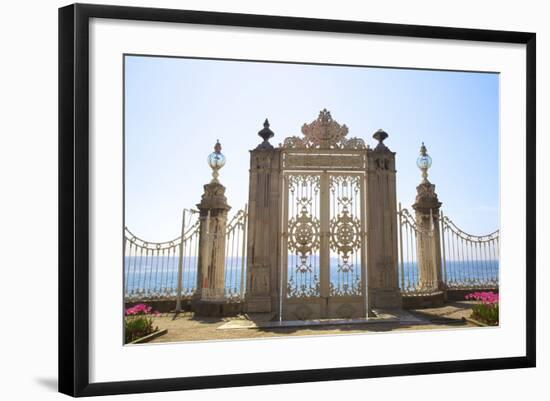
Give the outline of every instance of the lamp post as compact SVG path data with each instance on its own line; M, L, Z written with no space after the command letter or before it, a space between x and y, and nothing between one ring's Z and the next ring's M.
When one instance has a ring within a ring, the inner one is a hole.
M438 291L443 289L444 285L441 266L442 262L440 241L439 212L441 204L435 191L435 185L428 180L428 171L432 164L432 158L428 155L426 145L422 142L420 149L420 153L416 163L421 172L422 181L417 187L417 194L413 208L416 213L416 221L418 229L417 250L419 282L418 284L421 290L428 291Z

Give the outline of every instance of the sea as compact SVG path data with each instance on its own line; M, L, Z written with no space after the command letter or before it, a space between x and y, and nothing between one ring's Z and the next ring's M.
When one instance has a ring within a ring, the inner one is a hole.
M174 256L159 256L152 258L125 256L124 278L125 294L141 293L152 294L156 293L175 294L177 286L178 258ZM499 260L472 260L470 261L446 261L443 269L446 274L446 280L448 284L466 283L498 283L499 273ZM242 258L226 258L225 280L226 284L226 292L233 293L240 291L242 277L246 278L246 274L242 274ZM330 280L335 286L340 287L346 283L351 283L360 278L359 269L353 267L347 272L342 272L339 267L337 258L331 258L330 265ZM185 258L183 267L182 282L182 289L184 294L191 294L196 287L197 275L197 257L190 256ZM402 266L398 263L399 285L406 289L415 287L418 281L418 269L416 263L406 262ZM295 268L289 267L288 276L300 285L314 287L319 274L318 269L313 268L303 273L297 273Z

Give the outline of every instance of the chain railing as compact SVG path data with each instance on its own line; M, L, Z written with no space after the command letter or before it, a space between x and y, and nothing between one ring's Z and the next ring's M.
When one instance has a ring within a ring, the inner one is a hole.
M446 216L441 213L438 220L430 217L440 225L439 236L440 258L437 257L436 241L432 239L437 234L433 223L429 230L422 230L408 210L400 207L398 213L399 241L399 283L401 290L404 294L419 294L433 292L437 285L437 275L435 271L428 272L428 276L421 279L419 269L419 250L418 241L422 235L431 244L428 253L431 265L442 270L440 275L444 285L448 289L483 289L498 288L499 282L499 230L490 234L481 236L469 234L460 229Z
M124 297L127 302L190 298L196 290L198 265L200 222L196 214L189 213L182 223L183 234L171 241L161 242L146 241L138 237L125 227L124 239ZM246 231L247 213L245 208L237 212L228 224L226 234L225 294L228 299L235 300L244 297L246 272Z

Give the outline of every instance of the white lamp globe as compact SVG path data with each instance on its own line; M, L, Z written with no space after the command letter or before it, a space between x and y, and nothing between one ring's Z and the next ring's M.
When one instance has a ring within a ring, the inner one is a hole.
M218 139L214 147L214 152L208 155L207 160L208 165L210 166L213 171L212 174L213 178L213 182L218 182L217 178L219 175L218 170L222 168L226 164L226 160L225 156L221 152L221 145Z

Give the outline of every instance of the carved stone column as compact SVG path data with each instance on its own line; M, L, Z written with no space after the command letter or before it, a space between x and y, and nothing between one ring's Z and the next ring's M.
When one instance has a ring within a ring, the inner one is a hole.
M225 194L225 188L218 180L218 171L225 163L225 158L221 153L221 146L218 141L215 147L215 152L210 155L208 159L209 164L213 171L213 180L204 186L204 191L201 202L197 204L200 214L198 267L197 276L197 284L192 303L192 310L198 315L220 315L224 313L220 304L225 303L225 251L227 216L230 209Z
M373 150L368 153L367 178L367 230L368 252L367 256L368 262L368 299L369 309L374 308L400 308L402 304L398 281L398 265L396 185L395 153L390 151L383 142L388 136L386 132L379 130L372 136L380 142Z
M225 275L225 250L227 215L230 209L225 196L225 187L219 183L210 183L204 186L204 193L200 202L197 206L200 212L199 245L197 285L197 290L194 297L203 301L224 301Z
M258 133L264 140L260 145L250 152L249 189L249 214L248 223L246 312L251 313L264 313L277 311L278 306L280 278L279 265L279 255L280 239L278 235L279 229L280 183L280 149L276 149L269 143L269 139L275 134L269 129L269 123L266 118L263 129Z
M426 152L426 147L422 144L420 156L417 163L422 172L423 181L417 186L417 195L413 208L415 211L415 217L418 229L417 242L417 254L419 281L419 285L420 289L428 291L436 291L445 289L442 274L442 268L440 238L440 227L439 220L441 204L435 191L435 185L428 181L427 176L427 171L431 164L431 159Z

